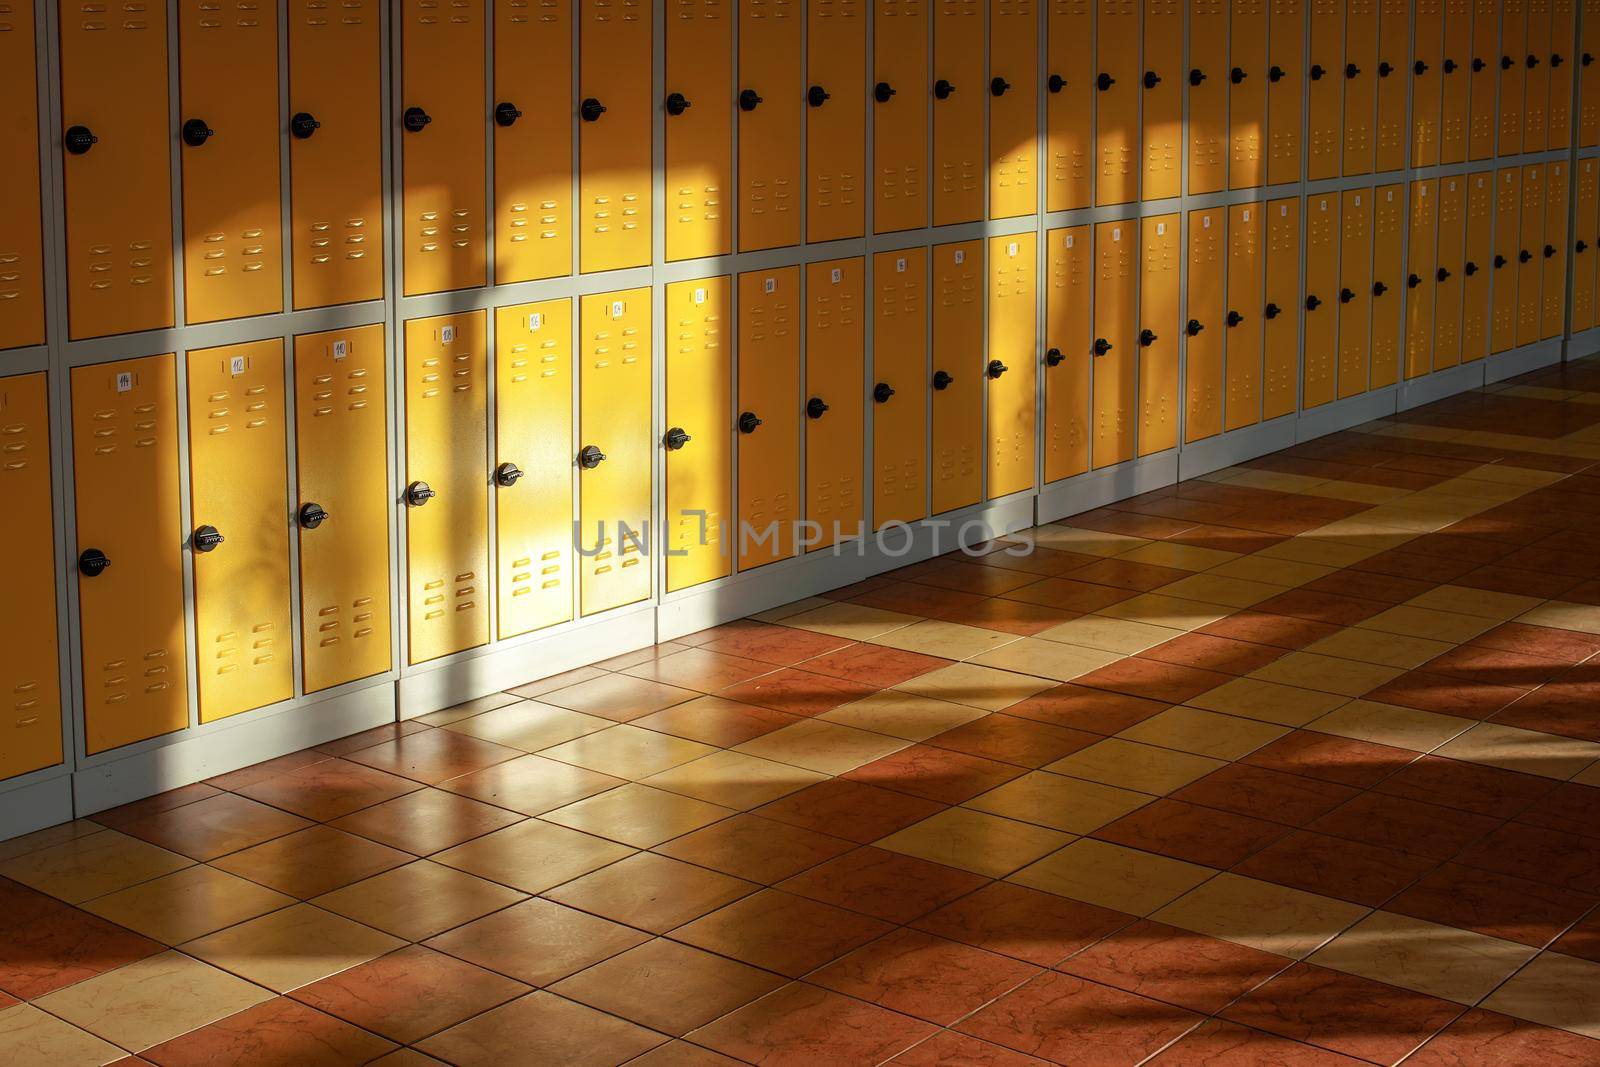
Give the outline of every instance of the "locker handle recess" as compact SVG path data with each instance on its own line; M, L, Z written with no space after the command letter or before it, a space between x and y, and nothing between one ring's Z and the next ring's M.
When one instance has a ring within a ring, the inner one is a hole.
M296 139L308 139L321 127L321 123L312 114L305 112L298 112L290 119L290 132Z
M747 88L741 91L738 98L738 104L741 110L748 112L755 110L764 100L755 90Z
M879 382L874 386L873 393L873 398L875 402L881 404L885 403L895 394L895 390L888 384L884 382Z
M1352 301L1356 294L1350 289L1346 287L1340 289L1339 298L1341 303L1346 304Z
M1187 323L1185 329L1187 335L1192 337L1197 335L1204 330L1204 326L1198 320L1190 318Z
M1312 81L1319 81L1324 77L1325 71L1323 67L1319 64L1313 64L1309 69L1308 73L1309 77Z
M1446 281L1450 277L1452 276L1450 271L1443 267L1439 267L1436 272L1436 280L1441 283Z
M1308 295L1305 302L1305 306L1308 311L1313 311L1321 305L1322 301L1316 295Z
M215 133L202 118L192 118L184 122L181 131L181 137L186 145L197 148L203 146Z
M1276 83L1282 80L1286 72L1280 66L1274 65L1269 68L1268 75L1270 82Z
M1103 356L1110 352L1113 348L1112 344L1103 338L1096 338L1092 346L1092 351L1095 356Z
M419 133L433 120L421 107L407 107L403 115L402 120L404 128L410 133Z
M331 517L323 506L314 502L307 502L301 506L297 513L297 522L300 527L306 529L316 529Z
M1052 94L1059 94L1065 87L1067 83L1065 78L1058 74L1051 74L1047 80L1046 85L1048 91Z
M608 109L597 99L589 96L580 103L580 115L583 120L589 122L596 122Z
M820 419L830 408L828 404L820 397L813 397L808 400L805 410L808 417L813 420Z
M946 389L955 380L946 371L940 370L935 373L932 382L934 389L941 391Z
M667 113L672 116L678 116L691 107L690 101L681 93L674 92L668 94L664 102L664 106Z
M209 553L225 542L225 537L213 526L208 524L199 526L194 532L192 538L192 546L195 552Z
M496 105L494 113L494 119L497 125L503 127L510 127L523 116L523 112L510 102L502 102Z
M1143 84L1146 89L1154 89L1156 85L1160 83L1162 79L1157 73L1152 70L1147 70L1143 76Z
M807 95L807 101L809 106L813 108L821 107L832 96L824 88L818 85L814 85L809 87Z
M990 88L991 94L996 97L1002 97L1011 87L1010 83L1006 81L1003 77L997 76L991 79Z
M691 440L690 436L682 427L671 427L665 435L663 443L667 450L675 451L680 449Z
M753 433L764 421L751 411L745 411L739 416L737 425L740 432L747 435Z
M1207 75L1201 70L1197 68L1190 69L1188 78L1189 84L1193 87L1198 87L1203 81L1207 79Z
M1047 366L1052 367L1057 366L1063 362L1065 358L1059 348L1050 348L1045 355L1045 362Z
M79 155L87 153L93 145L98 143L99 138L86 127L81 125L73 125L66 130L63 139L65 148L70 154Z
M954 84L945 79L938 79L935 83L933 89L933 94L937 100L946 100L955 90Z
M524 476L524 472L514 463L506 462L499 465L496 469L494 477L497 485L503 488L509 488L513 486Z
M595 445L585 445L578 455L578 464L584 469L595 469L607 456Z
M1268 303L1264 309L1264 317L1269 320L1275 319L1281 312L1281 308L1274 303Z
M987 376L991 379L997 379L1009 369L1000 359L992 359L987 365L986 372Z
M90 578L96 577L109 567L111 562L101 549L94 548L88 548L81 553L78 560L78 568L81 574Z
M1239 312L1235 310L1231 310L1227 313L1226 320L1226 325L1230 328L1236 327L1243 322L1244 316Z
M876 83L874 90L874 99L879 103L887 103L897 92L889 83L881 81Z
M1245 71L1239 67L1233 67L1230 72L1230 79L1231 83L1236 85L1240 84L1246 79L1247 75Z
M1386 283L1379 281L1374 283L1372 290L1374 297L1380 297L1389 290Z
M404 495L405 502L412 507L419 507L423 506L438 494L424 481L415 481L408 486Z
M1109 74L1102 72L1097 77L1096 84L1099 91L1108 91L1115 82L1115 78Z
M1142 347L1150 347L1158 339L1158 335L1152 330L1145 328L1139 333L1139 342Z

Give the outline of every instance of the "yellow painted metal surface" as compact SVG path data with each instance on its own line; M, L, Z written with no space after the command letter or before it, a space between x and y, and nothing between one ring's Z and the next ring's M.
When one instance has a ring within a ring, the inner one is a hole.
M745 0L739 7L737 95L738 99L739 249L745 251L793 245L800 243L800 130L804 101L801 71L802 13L794 0Z
M1141 131L1142 75L1137 60L1141 38L1140 5L1132 0L1098 0L1098 19L1092 41L1095 52L1093 181L1095 205L1131 203L1139 198L1141 171L1146 180L1146 197L1171 196L1179 191L1183 138L1176 87L1182 84L1177 71L1181 58L1162 77L1155 93L1146 95ZM1157 8L1147 9L1146 38L1152 50L1149 62L1164 67L1181 55L1181 40L1182 8L1182 0L1162 0ZM1053 50L1062 57L1053 72L1073 82L1069 62L1082 63L1090 46L1085 14L1075 10L1052 27L1053 36L1084 34L1082 42L1059 42ZM1061 115L1057 121L1072 145L1088 133L1087 115ZM1058 108L1072 107L1070 99Z
M1379 0L1379 45L1376 82L1377 110L1374 170L1380 173L1398 170L1407 165L1411 132L1407 117L1408 74L1414 70L1410 32L1413 0Z
M988 246L989 276L988 317L987 408L989 448L987 460L987 497L993 499L1032 488L1035 483L1035 453L1036 395L1038 367L1036 309L1036 239L1032 233L989 238Z
M1186 353L1185 361L1185 442L1191 442L1217 435L1223 426L1227 243L1227 210L1222 208L1191 211L1188 217L1187 273L1188 283L1185 317Z
M935 246L933 253L932 377L932 511L937 514L979 502L982 494L985 357L985 305L986 279L983 242L970 241Z
M0 164L7 176L7 191L0 201L0 349L43 343L45 339L38 138L34 6L21 0L0 0L0 98L8 102L0 116Z
M1494 252L1491 235L1495 211L1495 181L1493 172L1486 171L1468 175L1468 203L1466 233L1466 260L1463 267L1462 363L1484 357L1490 334L1490 291L1493 272L1489 269Z
M1306 68L1304 35L1306 22L1306 8L1301 0L1272 0L1269 21L1269 65L1281 73L1272 81L1273 70L1269 69L1267 120L1267 182L1271 184L1298 181L1301 175L1302 118L1307 82L1304 73Z
M1496 140L1499 156L1514 155L1523 151L1525 117L1528 106L1526 95L1528 69L1526 61L1528 7L1533 0L1502 0L1500 14L1500 37L1498 55L1490 57L1490 62L1499 61L1498 130Z
M1093 128L1096 90L1088 73L1096 61L1093 31L1094 0L1048 0L1046 30L1046 68L1044 74L1046 209L1056 211L1089 206L1093 201L1095 148ZM1086 72L1069 78L1071 71Z
M1180 413L1179 388L1180 301L1178 276L1185 256L1178 213L1142 219L1139 324L1138 336L1129 336L1126 312L1120 305L1108 318L1106 328L1123 333L1127 347L1138 346L1138 455L1150 455L1177 446ZM1096 364L1096 390L1107 405L1125 407L1126 402L1119 399L1130 391L1129 368L1112 364L1117 373L1102 384L1100 372L1109 355ZM1109 425L1107 443L1114 446L1107 459L1114 459L1126 450L1125 432L1119 427L1112 434ZM1119 420L1129 418L1124 411Z
M732 379L730 329L731 278L723 276L671 283L666 287L667 345L665 353L666 403L664 547L667 591L671 592L729 575L732 563L724 533L733 516L732 487Z
M1574 169L1576 206L1572 247L1573 281L1571 324L1574 333L1594 326L1596 321L1596 279L1597 245L1600 241L1600 194L1597 190L1597 172L1600 162L1592 158L1578 160Z
M1100 203L1124 203L1139 199L1160 199L1180 195L1183 176L1182 96L1186 83L1183 65L1185 0L1145 0L1143 32L1144 62L1141 72L1133 45L1138 14L1136 5L1110 0L1102 6L1102 32L1110 31L1114 39L1101 45L1101 70L1113 72L1116 82L1097 95L1102 98L1102 129L1101 178L1107 193ZM1131 155L1142 154L1142 186L1132 178ZM1131 131L1142 119L1141 139L1133 139Z
M931 178L934 225L975 221L983 217L986 188L987 151L983 134L985 57L983 43L985 28L983 0L938 0L934 23L933 67L928 80L936 87L939 81L947 82L951 90L942 98L935 92L932 105L933 172ZM1055 0L1059 3L1080 3L1086 0Z
M1581 62L1581 56L1575 54L1576 30L1574 0L1551 0L1551 32L1548 80L1547 149L1565 149L1571 146L1573 80Z
M874 258L873 398L872 405L874 484L873 518L876 529L891 521L913 522L927 515L927 407L921 384L926 380L928 359L928 262L925 248L878 253Z
M1517 312L1516 345L1535 343L1541 336L1543 321L1542 285L1544 273L1543 258L1547 169L1540 165L1531 165L1523 167L1520 246L1517 253Z
M866 308L864 262L860 257L807 264L806 278L807 326L806 336L805 405L806 519L817 524L821 537L810 549L815 551L858 536L863 518L864 415L863 388ZM814 399L826 406L815 418L812 414Z
M1434 366L1435 313L1440 184L1436 179L1411 182L1405 301L1404 377L1411 379L1430 372Z
M1495 173L1494 184L1492 307L1490 333L1490 352L1497 353L1508 350L1517 344L1519 254L1523 251L1521 219L1523 202L1522 191L1522 173L1519 167L1510 167Z
M1092 352L1094 256L1092 227L1082 225L1049 230L1046 235L1048 284L1046 298L1044 438L1044 482L1052 482L1088 471L1090 460L1090 391Z
M1343 143L1342 123L1344 86L1345 0L1310 0L1310 48L1306 70L1308 79L1307 169L1306 176L1310 181L1338 177L1342 165Z
M1600 61L1600 0L1583 0L1580 41L1577 48L1578 106L1578 142L1581 147L1591 147L1600 144L1600 65L1595 64ZM1582 58L1585 54L1595 58L1586 63Z
M873 157L877 171L872 177L875 231L881 233L927 226L929 215L927 171L929 108L949 104L955 93L936 104L929 88L929 5L927 0L875 0L873 62ZM848 19L848 46L835 52L829 66L848 81L831 78L829 91L835 95L821 109L811 108L810 128L815 129L817 115L834 107L854 121L861 113L859 64L852 66L840 60L858 61L860 47L858 19ZM817 84L818 8L813 8L810 42L813 69L812 84ZM862 133L857 126L835 120L835 137L848 135L859 145ZM859 233L859 215L849 215L855 226L849 233ZM857 167L864 166L858 155L850 157ZM830 42L833 36L824 32L822 42ZM976 89L976 80L969 80L968 89ZM950 5L956 12L962 5Z
M1443 0L1444 15L1442 53L1439 65L1441 87L1439 91L1441 100L1438 128L1438 161L1442 163L1459 163L1467 158L1469 120L1473 87L1478 76L1472 72L1473 52L1473 0Z
M1368 290L1372 295L1369 390L1396 384L1399 379L1402 347L1404 294L1408 293L1403 245L1406 230L1407 192L1405 184L1377 186L1373 193L1372 232L1372 280ZM1432 282L1424 282L1430 291L1430 301Z
M1039 87L1038 64L1038 18L1035 0L989 0L989 217L996 219L1036 213L1039 193L1038 128Z
M1120 220L1097 224L1094 235L1093 337L1089 347L1092 380L1091 403L1092 434L1091 451L1092 467L1101 468L1132 458L1137 435L1138 416L1144 399L1136 393L1134 381L1138 362L1133 353L1136 343L1136 302L1140 275L1136 220Z
M869 179L866 173L864 80L869 0L813 0L807 6L807 93L812 85L822 86L828 97L820 107L805 107L807 158L807 241L817 242L862 236ZM877 123L913 127L922 134L915 157L916 174L902 177L919 185L924 168L926 121L910 116L896 120L894 111L877 104ZM927 51L925 21L918 17L922 38L912 37L905 47L925 65ZM924 98L920 93L906 92L902 112ZM921 9L921 0L896 0L908 8ZM910 193L921 205L926 202L918 190ZM888 104L902 102L898 91Z
M1299 310L1302 305L1299 283L1301 253L1300 234L1300 199L1290 197L1268 202L1266 209L1266 268L1264 316L1262 419L1270 420L1292 413L1297 407L1299 376Z
M1262 203L1233 205L1228 211L1227 314L1224 324L1226 398L1224 408L1224 429L1229 431L1257 423L1261 419L1262 369L1263 365L1262 272L1264 264Z
M666 87L669 101L674 93L682 96L685 107L676 114L668 108L665 118L666 259L677 260L727 254L732 247L733 203L732 117L726 102L733 96L732 49L733 18L728 0L688 0L674 6L666 25Z
M579 198L576 212L580 270L585 273L644 265L650 261L652 204L651 142L654 110L652 61L653 49L652 6L647 0L579 0ZM707 100L708 110L716 111L717 102Z
M494 162L494 279L501 284L568 275L572 269L572 0L501 0L494 4L493 28L494 80L492 101Z
M1546 186L1544 232L1540 253L1543 265L1542 288L1542 313L1541 340L1561 336L1566 327L1567 295L1568 219L1571 177L1568 162L1555 161L1546 165Z
M1379 0L1346 0L1345 52L1343 70L1343 152L1342 173L1347 176L1371 173L1374 168L1376 110L1379 57Z
M1304 333L1302 408L1309 409L1334 400L1337 391L1340 200L1335 193L1306 197Z
M1433 166L1439 162L1441 105L1446 76L1443 70L1445 17L1445 0L1416 0L1414 59L1410 68L1411 88L1413 97L1409 157L1411 167ZM1452 72L1450 83L1451 91L1465 103L1464 81L1454 76L1459 70ZM1459 64L1459 58L1453 58L1451 62Z
M1339 330L1338 395L1342 399L1368 391L1371 374L1371 331L1373 231L1373 189L1356 189L1343 192L1341 213L1339 287L1337 298Z
M1523 64L1525 70L1523 95L1524 103L1523 135L1521 152L1539 152L1547 148L1550 95L1551 19L1551 0L1526 0L1527 16L1525 35L1526 54Z
M1267 43L1270 0L1231 0L1228 103L1228 187L1234 189L1257 187L1262 184L1266 171L1266 127L1268 80Z
M1473 0L1471 56L1466 68L1469 72L1468 145L1468 158L1472 160L1486 159L1494 156L1497 138L1496 98L1500 73L1499 29L1500 13L1498 0Z
M1469 178L1463 175L1439 178L1439 199L1437 208L1436 275L1432 369L1439 370L1458 365L1461 361L1462 337L1463 291L1467 279L1464 273L1465 253L1465 231Z
M1227 187L1229 143L1228 121L1229 67L1228 60L1229 0L1190 0L1188 34L1189 71L1187 77L1187 128L1188 169L1187 190L1190 194L1220 191Z
M800 499L800 273L797 266L743 273L738 277L737 506L739 527L736 538L738 569L744 571L794 555Z

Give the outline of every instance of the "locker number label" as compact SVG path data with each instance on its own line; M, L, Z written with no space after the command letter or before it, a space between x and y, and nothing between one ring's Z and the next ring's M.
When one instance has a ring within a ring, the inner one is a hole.
M626 303L623 301L613 301L610 307L610 318L617 319L623 317L626 312Z
M1287 217L1287 205L1280 205L1280 217Z
M764 293L771 294L775 292L777 287L775 277L769 277L764 280Z
M247 361L245 356L232 356L229 362L229 372L232 377L237 377L245 373L247 366Z
M1353 198L1353 205L1359 207L1362 203L1362 199L1360 194L1355 194Z
M121 372L117 374L115 382L116 391L120 394L130 392L133 386L133 374L130 372Z
M1112 238L1114 242L1120 242L1121 236L1121 227L1114 227L1112 231Z
M1164 236L1166 231L1166 224L1163 222L1157 222L1156 232L1157 236Z
M1212 218L1208 215L1202 215L1202 228L1207 229L1211 228Z
M1065 236L1065 247L1069 249L1073 248L1075 245L1075 235L1069 234Z
M1009 242L1007 246L1007 256L1014 257L1018 254L1019 246L1017 242Z
M333 342L331 351L332 357L336 361L345 359L348 354L348 340L341 339Z
M830 277L831 283L836 285L842 283L842 269L838 268L832 268L830 272Z
M543 314L539 312L534 312L529 314L527 326L530 332L537 331L542 328L543 322Z
M456 327L453 325L447 325L440 328L440 341L444 344L449 344L454 342L456 334Z
M965 262L966 255L964 249L957 249L954 253L954 263L959 266ZM1069 235L1068 242L1070 248L1071 238Z
M703 305L707 299L707 290L703 287L699 287L693 290L692 298L695 305Z
M907 264L907 260L903 257L898 257L896 260L896 271L903 274L906 270Z
M1251 214L1249 209L1244 209L1242 212L1242 222L1247 223L1251 221Z

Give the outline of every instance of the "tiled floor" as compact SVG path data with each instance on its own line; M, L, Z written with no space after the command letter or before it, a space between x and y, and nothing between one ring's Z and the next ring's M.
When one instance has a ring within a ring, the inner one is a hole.
M241 771L0 846L0 1063L609 1065L896 1064L1600 1064L1600 365L1588 362L1371 425L1031 532L971 557L957 554L491 698Z

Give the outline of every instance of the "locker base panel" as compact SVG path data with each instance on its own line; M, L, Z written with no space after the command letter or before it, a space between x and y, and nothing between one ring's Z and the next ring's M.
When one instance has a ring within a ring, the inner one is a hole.
M1495 384L1562 361L1562 340L1557 337L1488 357L1485 369L1485 384Z
M1398 388L1397 407L1399 411L1409 410L1473 389L1481 387L1484 383L1484 363L1480 360L1431 373L1402 383Z
M0 842L67 821L74 817L72 776L58 767L53 776L40 778L0 792Z
M1242 428L1191 444L1184 445L1178 454L1178 480L1189 480L1296 444L1296 418L1291 414L1268 422Z
M1037 524L1052 522L1173 484L1178 480L1179 452L1173 449L1046 484L1039 493L1037 507Z
M1566 358L1570 361L1583 358L1600 353L1600 327L1596 327L1575 333L1568 341Z
M1301 413L1296 424L1296 442L1304 442L1396 413L1396 392L1393 386L1382 390L1335 401Z

